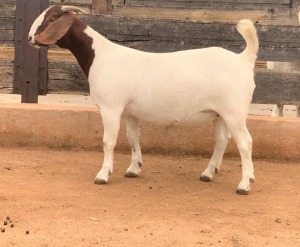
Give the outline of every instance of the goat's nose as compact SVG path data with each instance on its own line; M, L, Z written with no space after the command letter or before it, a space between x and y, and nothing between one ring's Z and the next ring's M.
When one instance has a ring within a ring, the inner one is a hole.
M28 41L30 42L32 40L32 36L28 36Z

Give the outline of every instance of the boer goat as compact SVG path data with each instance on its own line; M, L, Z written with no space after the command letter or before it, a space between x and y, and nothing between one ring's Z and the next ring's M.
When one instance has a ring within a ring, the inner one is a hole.
M28 38L31 45L38 47L56 44L60 47L68 49L73 53L88 79L90 88L90 94L101 113L104 129L103 143L104 155L104 162L95 179L95 184L106 184L113 169L113 154L116 143L120 125L121 115L126 119L127 134L132 152L132 161L126 172L126 176L135 177L141 172L142 158L139 142L139 120L167 126L196 126L208 121L213 121L216 133L215 137L216 141L214 152L208 166L199 178L203 181L211 181L215 173L219 171L223 156L229 137L232 136L237 144L242 164L242 178L237 189L238 194L248 194L250 190L250 182L254 182L254 170L252 160L252 139L246 127L246 121L249 106L255 86L254 77L254 67L259 47L258 40L255 28L250 20L240 20L236 27L247 43L245 50L240 55L224 49L215 47L167 53L148 53L121 46L108 40L81 21L75 13L84 12L77 7L67 6L52 6L43 12L34 22L29 32Z

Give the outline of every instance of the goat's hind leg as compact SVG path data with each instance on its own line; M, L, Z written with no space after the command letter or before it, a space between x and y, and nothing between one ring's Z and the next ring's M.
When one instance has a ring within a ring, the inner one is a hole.
M242 179L238 186L237 193L244 195L248 194L250 190L250 183L254 183L254 170L252 160L252 139L250 135L246 126L246 119L238 119L228 118L227 121L225 120L227 126L232 136L236 143L241 157L242 167Z
M131 163L127 170L125 174L126 177L136 177L140 173L142 164L142 156L139 142L140 136L139 122L138 119L131 117L126 117L126 123L127 135L129 143L131 147L132 156L131 161Z
M201 181L207 182L211 181L214 175L215 174L219 172L225 150L227 146L230 135L228 131L225 123L223 119L221 117L215 120L214 121L215 133L215 137L216 141L215 148L211 159L209 162L208 166L204 172L202 174L200 178Z

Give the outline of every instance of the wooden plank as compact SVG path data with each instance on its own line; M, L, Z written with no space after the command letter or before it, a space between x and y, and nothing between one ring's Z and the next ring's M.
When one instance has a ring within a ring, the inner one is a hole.
M124 6L126 1L127 0L112 0L112 6Z
M14 30L14 18L10 18L4 17L5 18L0 18L0 28L1 32L5 31L6 30Z
M0 18L7 17L14 17L15 15L15 3L12 3L0 2Z
M75 58L72 53L68 50L59 48L56 49L52 47L48 51L48 59L51 60L66 60L75 61ZM15 48L12 46L0 46L0 59L14 59Z
M89 85L87 80L84 74L79 66L76 61L67 61L56 60L52 61L49 61L49 76L48 89L48 93L70 93L79 94L77 93L85 94L89 93Z
M113 0L92 0L92 13L95 14L99 14L110 15L112 10L112 5L111 7L112 1Z
M167 8L186 8L190 9L201 8L226 9L250 9L283 8L290 8L290 0L251 0L253 1L247 0L235 0L237 1L229 0L223 0L225 1L217 0L210 1L206 0L178 0L174 1L166 0L155 0L151 1L141 0L126 0L126 6L131 7L144 7Z
M255 75L256 86L252 102L257 103L263 103L274 104L278 103L289 104L300 104L300 72L293 71L285 72L271 70L261 69L256 69L256 77Z
M174 20L165 20L145 19L109 16L85 16L81 18L90 25L97 31L111 40L124 45L145 51L158 52L166 52L189 49L217 46L226 48L235 52L240 52L244 49L245 43L240 34L236 31L235 24L229 23L207 22L182 21ZM299 40L300 26L276 26L256 24L260 41L259 60L282 61L292 61L300 57Z
M48 59L50 62L50 64L53 60L64 61L68 61L72 62L76 61L75 57L73 55L69 50L62 49L58 48L60 49L49 49L48 52ZM12 47L0 46L0 60L3 59L14 59L14 47ZM266 61L261 61L257 60L255 66L258 68L267 68L267 66ZM12 64L10 65L13 65L13 61Z
M298 17L296 11L292 12L288 10L277 9L272 11L264 10L224 10L202 9L183 9L161 8L129 7L122 7L114 6L112 11L112 15L116 16L120 16L140 18L151 18L160 19L181 20L204 21L209 21L237 23L240 20L245 18L250 19L255 22L265 25L280 25L299 26Z
M14 20L16 9L16 5L15 1L10 1L12 0L5 1L1 0L0 3L0 44L4 44L11 45L14 43Z
M14 42L14 30L4 30L2 31L1 29L0 34L0 43L3 44L13 44Z
M61 3L65 5L68 4L83 4L85 5L92 4L92 0L50 0L50 5L58 4L62 4Z
M300 83L299 85L300 72L291 71L286 73L278 71L263 69L256 69L255 73L256 89L253 98L253 103L274 103L295 104L300 103ZM48 87L49 93L76 93L89 94L89 88L88 83L83 73L78 65L76 61L57 61L49 61L49 83Z
M13 63L13 59L0 59L0 93L7 93L11 94L13 90L13 80L14 74Z
M87 13L89 14L92 13L92 0L62 0L64 1L58 0L50 0L50 5L70 5L78 7L82 9Z
M282 72L274 70L260 69L256 69L255 73L256 89L253 98L253 103L265 103L269 104L273 103L296 104L300 104L300 83L299 85L300 72L291 71L289 72ZM67 61L55 60L49 62L49 76L48 93L60 93L83 94L89 94L89 89L88 82L76 61ZM0 93L11 93L13 73L12 64L14 59L0 59Z
M0 3L0 44L13 45L14 41L14 20L16 8L16 4L15 1L8 0L6 1L1 0Z

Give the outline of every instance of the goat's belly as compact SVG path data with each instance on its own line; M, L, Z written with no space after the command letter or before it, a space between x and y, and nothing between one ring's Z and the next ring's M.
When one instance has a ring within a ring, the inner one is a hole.
M216 112L207 110L203 110L205 111L200 111L190 114L186 115L178 114L157 114L153 113L149 114L140 112L139 114L135 113L136 114L130 114L129 112L125 112L125 116L130 115L135 117L142 121L159 125L168 126L172 127L173 126L198 126L202 124L213 120L218 118L219 116Z
M216 112L210 111L199 111L193 115L186 118L181 119L181 120L173 122L172 126L195 126L200 125L203 123L205 123L213 120L218 118L219 116Z

